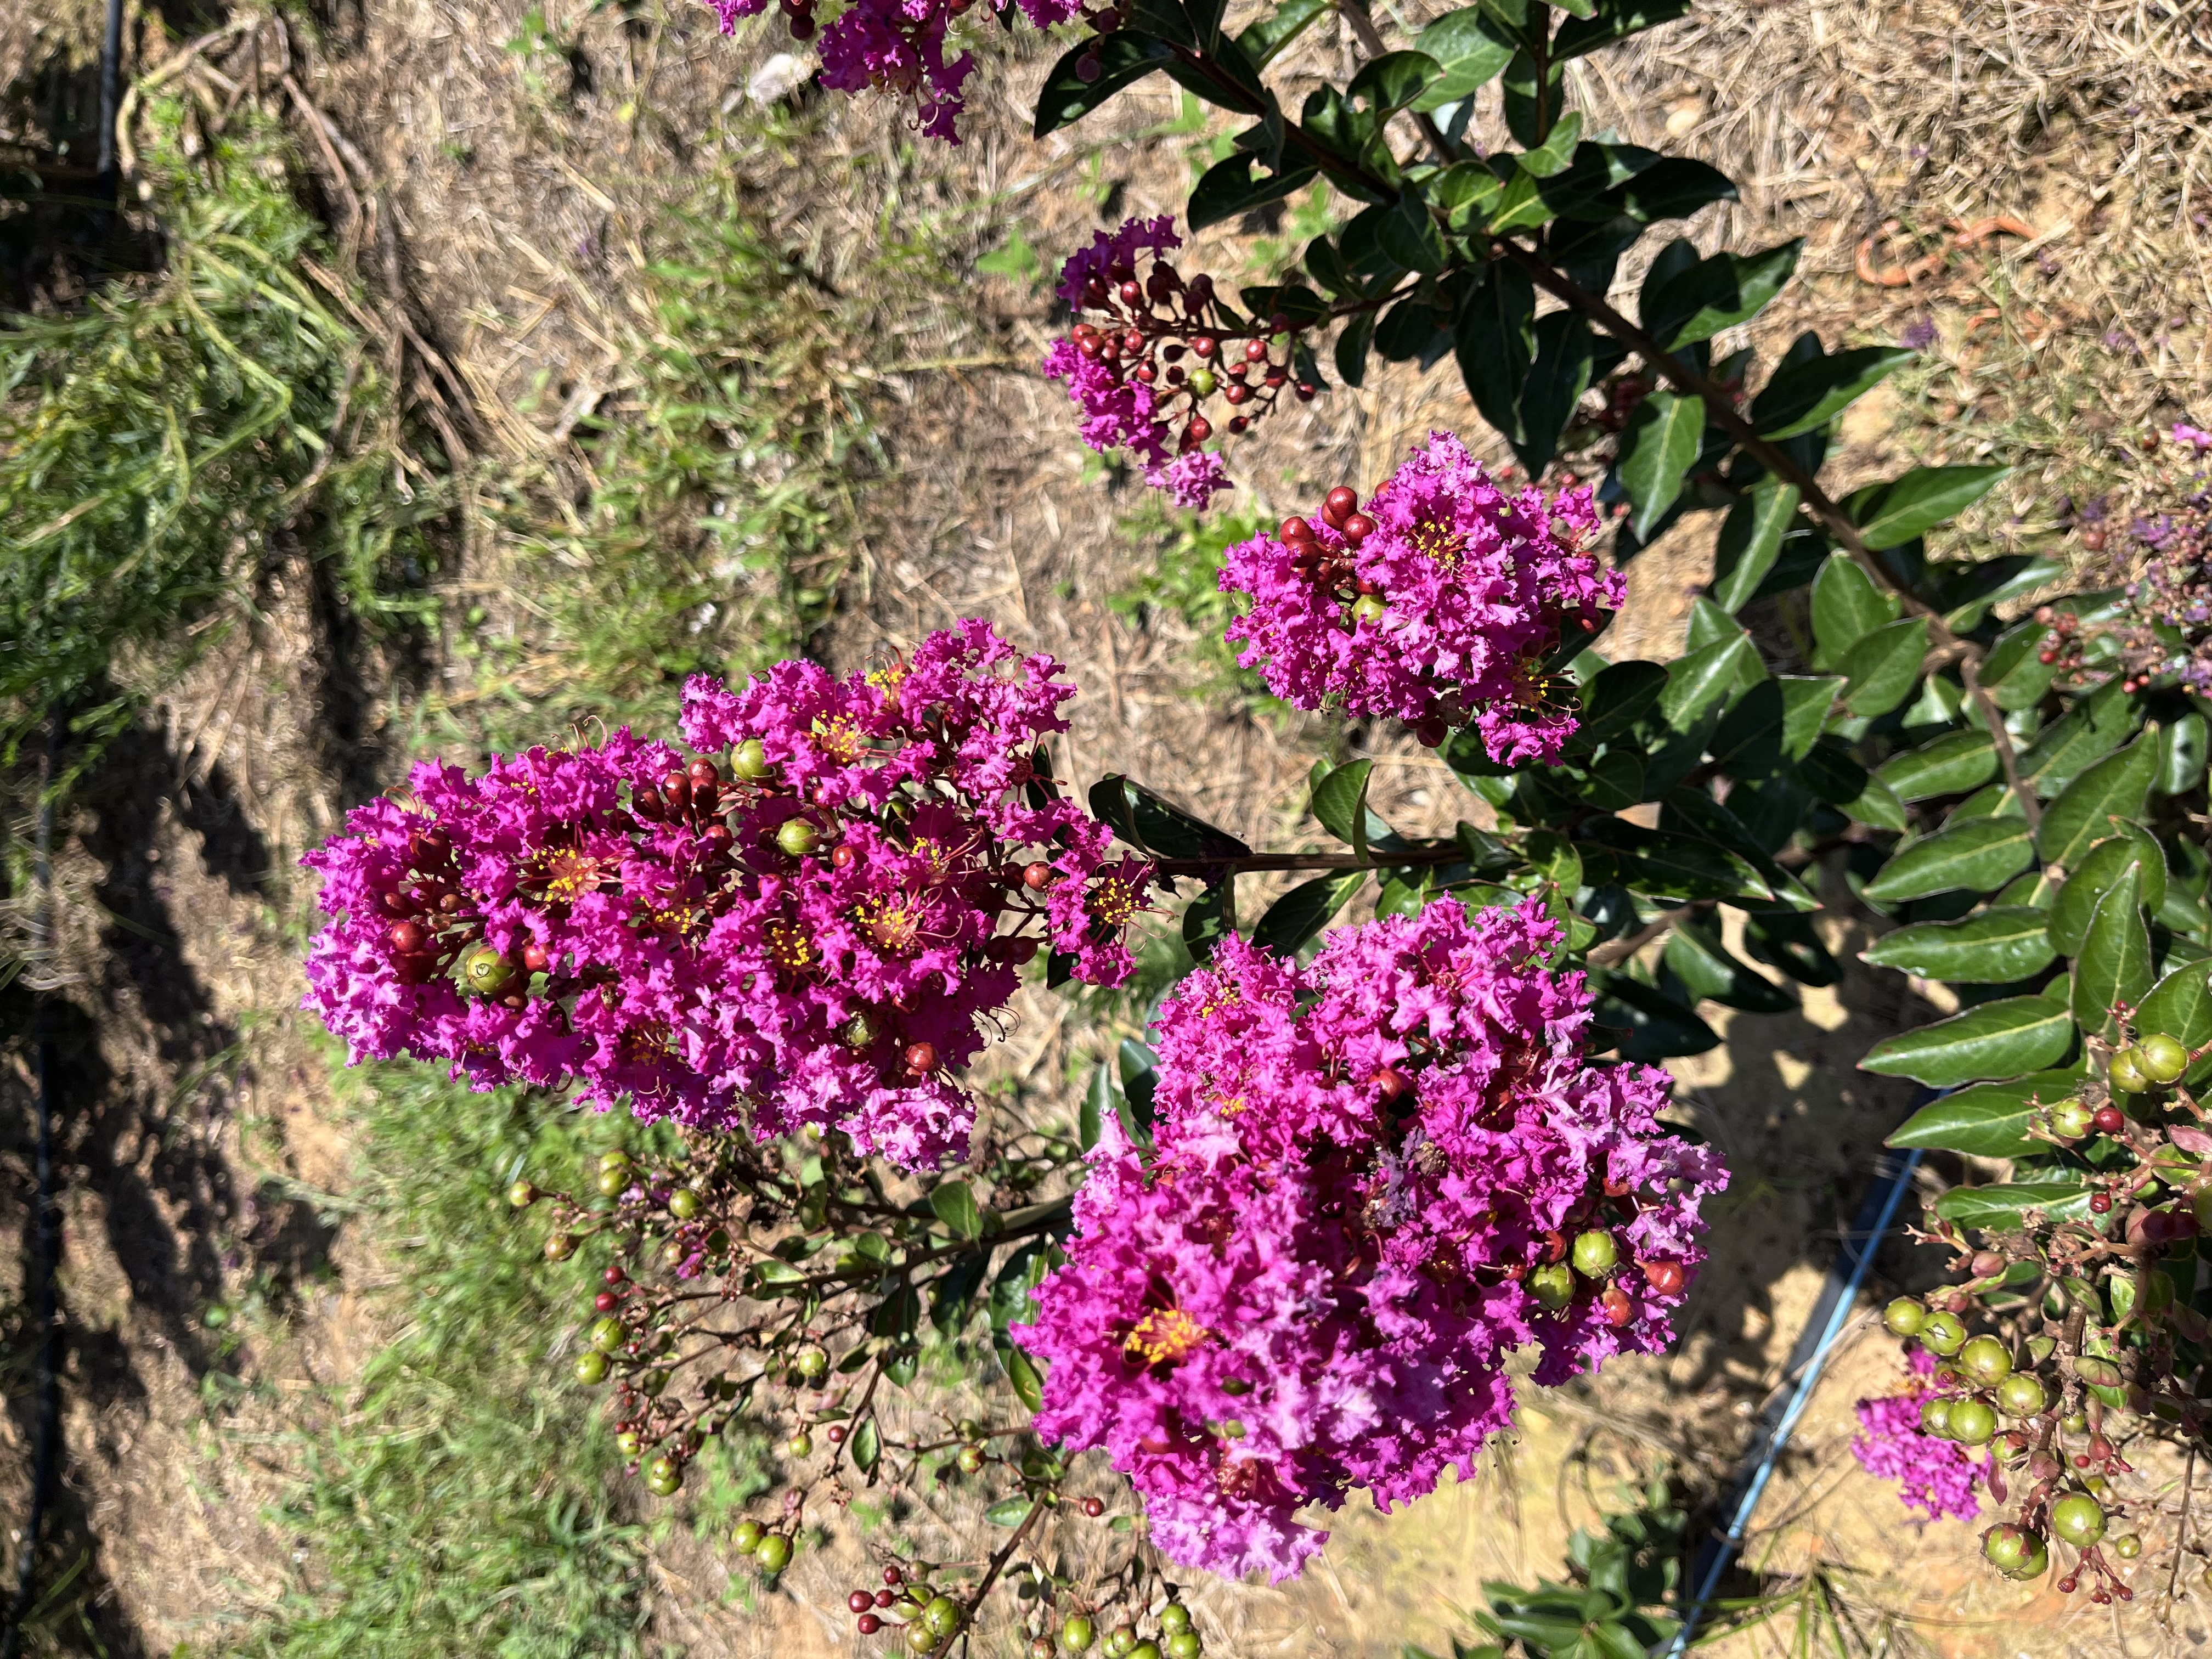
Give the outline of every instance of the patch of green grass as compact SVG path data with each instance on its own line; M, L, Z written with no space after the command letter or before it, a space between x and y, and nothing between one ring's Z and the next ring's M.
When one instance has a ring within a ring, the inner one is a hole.
M605 1147L649 1140L632 1121L573 1110L523 1089L476 1094L421 1066L380 1065L336 1074L362 1152L353 1203L404 1281L390 1307L405 1323L351 1385L324 1392L292 1438L301 1479L270 1521L307 1540L302 1587L232 1650L271 1659L568 1658L644 1653L643 1528L624 1509L622 1461L598 1404L550 1351L577 1328L599 1265L587 1249L558 1265L542 1257L543 1224L505 1202L506 1188L525 1168L544 1184L580 1185Z
M1130 541L1158 548L1155 561L1132 584L1109 597L1109 607L1124 618L1141 622L1148 612L1164 612L1181 619L1195 635L1191 649L1195 673L1188 690L1194 696L1233 695L1255 711L1288 712L1267 690L1259 672L1238 665L1237 648L1224 641L1224 631L1245 609L1235 596L1219 590L1218 577L1228 547L1258 534L1262 526L1255 508L1249 507L1210 516L1173 508L1157 493L1152 493L1121 521L1121 533Z

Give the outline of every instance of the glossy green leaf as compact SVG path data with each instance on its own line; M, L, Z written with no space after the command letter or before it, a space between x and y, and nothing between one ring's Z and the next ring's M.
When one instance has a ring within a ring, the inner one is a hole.
M2007 1081L1979 1084L1951 1093L1920 1109L1887 1139L1889 1146L1950 1151L1970 1156L1996 1158L2025 1156L2049 1146L2027 1136L2028 1126L2060 1100L2070 1097L2082 1080L2079 1073L2057 1069Z
M1579 313L1563 309L1539 317L1534 325L1536 353L1519 403L1522 438L1514 444L1516 457L1530 477L1540 477L1555 454L1559 436L1576 414L1577 408L1591 380L1595 343L1589 324Z
M2204 715L2192 709L2168 721L2161 730L2160 770L2156 786L2161 793L2172 795L2183 793L2202 784L2207 775L2208 728Z
M1313 786L1311 808L1316 817L1333 835L1365 857L1366 796L1374 763L1364 759L1330 769Z
M1088 1152L1097 1145L1105 1122L1115 1114L1115 1090L1111 1069L1107 1062L1101 1061L1094 1069L1079 1112L1079 1139L1083 1151Z
M1845 654L1838 667L1848 680L1842 697L1853 714L1868 719L1881 716L1901 704L1919 677L1928 638L1927 618L1917 616L1881 626L1860 639Z
M1381 113L1395 112L1413 104L1443 76L1443 67L1436 59L1419 50L1400 50L1376 56L1365 62L1346 87L1346 96Z
M2155 838L2138 824L2118 819L2107 826L2115 833L2092 847L2059 886L2050 908L2050 935L2060 953L2070 957L2079 954L2097 904L2130 867L2137 868L2141 902L2154 913L2165 900L2168 884L2165 855Z
M931 1206L938 1218L957 1238L973 1240L981 1234L981 1216L969 1184L962 1182L946 1182L937 1186L930 1194Z
M1263 69L1311 26L1334 10L1328 0L1279 0L1279 3L1240 33L1237 40L1255 69ZM1417 40L1417 49L1425 52L1430 49Z
M1849 498L1844 507L1869 548L1880 550L1900 546L1953 518L1983 496L2012 471L2008 465L1990 465L1918 468L1893 481L1862 489Z
M1671 682L1668 669L1658 664L1638 659L1615 663L1605 668L1583 690L1580 723L1573 741L1592 746L1609 743L1621 736L1657 701Z
M871 1416L863 1421L853 1433L849 1442L849 1449L855 1467L864 1474L872 1474L880 1460L881 1449L880 1433L875 1419Z
M1182 939L1194 963L1204 965L1223 940L1233 934L1233 884L1230 878L1207 883L1184 908L1181 928Z
M1907 828L1909 822L1905 805L1893 791L1878 778L1869 775L1862 792L1852 799L1838 805L1853 822L1901 833Z
M1689 0L1600 0L1589 19L1571 17L1560 26L1552 42L1553 57L1560 62L1598 50L1640 32L1682 16L1689 9Z
M1717 925L1709 917L1678 921L1668 937L1664 953L1665 963L1692 996L1753 1013L1785 1012L1797 1006L1797 998L1735 959L1724 947Z
M1041 91L1033 124L1033 137L1041 138L1078 120L1140 78L1176 61L1175 51L1164 42L1127 28L1095 40L1086 40L1066 52L1053 66ZM1096 64L1098 70L1094 79L1083 78L1085 64Z
M2033 781L2038 794L2046 799L2055 796L2091 765L2118 749L2135 728L2142 713L2137 703L2121 690L2121 682L2116 678L2078 702L2066 715L2042 731L2018 759L2022 778Z
M1901 1034L1876 1045L1859 1064L1862 1069L1884 1075L1905 1076L1935 1087L1951 1087L1975 1081L2007 1079L2057 1066L2075 1042L2074 1021L2064 1006L2036 995L1983 1003L1954 1017Z
M1747 256L1720 252L1657 283L1647 283L1640 305L1642 325L1662 347L1672 349L1708 339L1725 328L1749 320L1773 300L1795 270L1803 239L1795 239L1779 246Z
M1943 1194L1933 1206L1937 1216L1962 1226L1996 1231L2017 1231L2025 1225L2025 1212L2039 1209L2051 1219L2077 1219L2088 1216L2091 1189L2079 1183L2044 1182L1954 1188Z
M2084 1030L2114 1035L2118 1027L2112 1012L2114 1003L2138 1004L2154 985L2149 937L2141 908L2140 870L2131 865L2097 904L2074 964L2072 994L2074 1017Z
M1363 386L1366 363L1371 344L1376 319L1374 312L1364 312L1351 319L1339 336L1333 356L1340 377L1346 385L1356 389Z
M2033 839L2023 818L2000 817L1972 820L1950 827L1903 848L1864 888L1868 897L1879 903L1893 903L1952 890L1993 892L2028 865L2033 855Z
M1996 908L1954 922L1911 924L1883 936L1862 954L1866 962L1936 980L1965 983L2008 984L2025 979L2053 961L2056 953L2046 930L2045 911L2024 907Z
M1668 156L1610 192L1626 216L1637 222L1648 225L1669 219L1686 217L1715 202L1737 200L1738 192L1733 182L1709 165L1688 157Z
M2011 711L2029 708L2043 697L2057 672L2056 664L2040 661L2040 647L2049 631L2044 625L2032 621L2019 624L2000 636L1990 648L1980 671L1979 682L2001 709Z
M1522 171L1539 179L1553 178L1565 171L1571 163L1582 133L1583 118L1579 112L1570 111L1561 116L1543 143L1530 149L1516 158Z
M1237 152L1208 169L1192 190L1184 214L1192 231L1232 220L1259 207L1283 199L1310 185L1319 174L1318 166L1306 161L1255 178L1252 173L1260 158L1248 152Z
M1139 850L1171 858L1234 858L1249 855L1250 848L1237 837L1199 818L1146 787L1116 774L1108 774L1093 785L1087 798L1093 816Z
M1836 700L1846 683L1842 676L1780 676L1775 683L1781 688L1785 710L1783 750L1786 758L1793 761L1802 760L1818 740Z
M1839 667L1847 653L1863 637L1898 617L1899 601L1878 588L1870 576L1845 552L1829 554L1812 586L1812 617L1815 643L1813 667L1826 672Z
M2133 1022L2138 1036L2159 1033L2172 1037L2193 1051L2212 1043L2212 960L2198 959L2176 967L2165 975L2142 1000Z
M1833 733L1824 733L1800 763L1797 775L1817 798L1842 807L1861 797L1867 788L1870 775L1850 751L1847 744Z
M1705 417L1703 402L1686 394L1659 391L1644 399L1621 435L1617 471L1632 508L1629 526L1640 538L1648 538L1682 492L1686 471L1700 453Z
M1486 420L1510 441L1526 441L1527 434L1522 425L1521 404L1535 356L1534 290L1527 274L1501 260L1492 264L1468 291L1455 321L1455 340L1457 360L1468 392Z
M1733 613L1751 599L1774 565L1784 536L1796 514L1800 498L1798 488L1768 477L1738 499L1724 519L1717 545L1712 599L1723 609Z
M1252 943L1289 957L1325 928L1368 877L1364 871L1326 875L1304 883L1276 899L1252 932Z
M2086 769L2045 809L2038 837L2038 851L2043 861L2072 869L2094 843L2116 833L2113 820L2140 818L2158 771L2160 757L2157 733L2147 732L2128 746Z
M1468 98L1502 73L1517 49L1503 27L1476 6L1449 13L1425 26L1415 38L1414 47L1439 64L1441 74L1414 102L1413 108L1425 112Z
M1783 740L1787 709L1781 685L1770 678L1751 687L1729 707L1710 743L1711 763L1733 778L1754 779L1770 776L1784 764Z
M1978 726L1948 733L1922 747L1893 756L1877 769L1876 775L1903 800L1909 802L1939 796L1966 793L1995 779L2002 770L1993 741L1986 727Z
M1441 274L1450 262L1450 253L1440 229L1419 193L1409 191L1380 223L1377 240L1383 253L1407 270L1431 275Z
M1678 658L1668 671L1668 684L1659 700L1659 714L1669 726L1678 731L1687 729L1709 710L1723 706L1736 689L1747 667L1758 665L1757 652L1747 635L1738 632L1734 637L1719 641Z
M1779 368L1753 403L1749 416L1762 437L1778 442L1820 428L1918 354L1899 347L1865 347L1817 356Z
M1618 1041L1619 1054L1625 1059L1648 1061L1706 1052L1718 1045L1719 1038L1695 1012L1658 991L1626 975L1597 970L1591 975L1597 999L1592 1013L1593 1025L1626 1033Z
M1634 890L1677 900L1748 898L1772 902L1777 896L1760 873L1741 855L1707 841L1689 836L1650 830L1617 817L1596 820L1584 827L1585 839L1613 850L1620 869L1620 879Z

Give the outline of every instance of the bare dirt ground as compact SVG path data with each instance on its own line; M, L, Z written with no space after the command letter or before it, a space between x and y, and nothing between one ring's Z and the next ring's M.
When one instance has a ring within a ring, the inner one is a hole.
M288 1471L270 1443L289 1394L349 1376L390 1325L374 1254L302 1199L345 1194L350 1149L288 1012L296 1000L290 866L405 745L374 666L352 681L306 574L278 575L265 616L159 704L64 823L58 985L80 1022L69 1033L67 1494L62 1521L101 1583L93 1616L106 1652L204 1651L291 1581L293 1543L261 1518ZM1724 3L1577 70L1591 125L1706 155L1748 179L1744 202L1693 227L1700 245L1806 234L1808 282L1757 330L1769 349L1806 325L1857 341L1933 321L1938 366L1853 426L1842 481L1930 449L1958 460L2025 443L2030 465L1984 528L2006 543L2051 523L2052 495L2130 464L2124 444L2153 413L2179 413L2205 386L2204 11L2123 5ZM972 260L1017 224L1048 260L1126 213L1171 210L1190 174L1179 102L1158 82L1040 148L1023 131L1042 53L988 51L969 143L956 154L911 152L888 106L869 100L797 119L777 147L733 151L716 136L774 42L719 40L702 11L644 9L634 25L574 0L544 6L541 46L519 0L396 0L333 12L303 77L392 187L413 287L484 413L487 447L561 462L576 410L621 386L618 316L648 206L708 169L734 167L827 281L846 278L888 222ZM1348 1512L1322 1569L1286 1589L1209 1586L1201 1614L1251 1654L1367 1656L1444 1644L1485 1578L1556 1572L1565 1535L1622 1479L1664 1462L1711 1480L1728 1468L1780 1371L1904 1092L1850 1066L1884 1031L1929 1017L1897 980L1854 965L1842 984L1775 1017L1715 1014L1725 1047L1678 1065L1683 1109L1737 1169L1676 1355L1625 1366L1529 1412L1477 1477L1390 1518ZM1408 830L1447 826L1472 803L1434 760L1397 733L1273 721L1227 696L1193 697L1192 638L1172 615L1125 621L1108 606L1153 556L1119 528L1133 501L1089 482L1058 391L1028 372L1049 326L1042 290L1000 276L907 306L918 325L847 369L883 397L894 470L821 650L842 667L966 614L1066 660L1085 688L1068 749L1078 778L1126 770L1265 848L1299 843L1304 775L1317 745L1344 741L1379 759L1376 805ZM1861 1338L1826 1383L1763 1515L1759 1546L1782 1563L1848 1562L1869 1617L1887 1609L1945 1655L2154 1653L2204 1644L2203 1591L2162 1632L2134 1614L2124 1631L2045 1589L2026 1598L1976 1569L1966 1526L1918 1527L1849 1463L1850 1401L1895 1374L1885 1340ZM1471 425L1449 368L1335 392L1231 455L1237 475L1274 512L1340 478L1371 483L1430 425ZM805 1563L762 1618L720 1606L728 1579L705 1552L672 1545L654 1561L661 1635L701 1655L840 1652L834 1561ZM1637 561L1610 653L1668 658L1710 566L1709 526L1688 529ZM2033 231L1954 252L1940 275L1893 289L1856 273L1864 237L1878 275L1962 222L2004 213ZM1099 1039L1039 996L1010 1042L1011 1064L1064 1078ZM289 1338L244 1349L201 1315L254 1282L291 1315ZM7 1222L24 1225L26 1075L0 1073ZM6 78L61 48L21 15L0 24ZM20 1516L25 1417L0 1425L0 1509ZM234 1376L253 1396L218 1440L203 1399ZM1831 942L1848 961L1865 927L1833 881ZM495 599L504 573L489 541L459 580Z

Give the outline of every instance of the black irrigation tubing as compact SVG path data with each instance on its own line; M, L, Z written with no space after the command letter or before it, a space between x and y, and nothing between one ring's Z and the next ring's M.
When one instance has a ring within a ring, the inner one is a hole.
M1924 1157L1921 1148L1905 1152L1886 1152L1875 1164L1875 1179L1850 1230L1846 1234L1783 1374L1797 1378L1794 1389L1771 1401L1729 1487L1723 1508L1730 1516L1725 1533L1708 1536L1698 1552L1689 1579L1697 1587L1682 1625L1673 1638L1653 1650L1668 1659L1679 1659L1690 1647L1723 1575L1742 1546L1759 1503L1825 1372L1826 1366L1850 1319L1854 1305ZM1950 1091L1923 1091L1915 1108Z
M53 1048L47 997L34 985L32 1039L35 1091L33 1250L29 1287L42 1332L37 1367L34 1443L28 1514L22 1529L15 1589L4 1631L0 1631L0 1659L15 1659L23 1625L33 1605L38 1550L58 1464L62 1331L58 1314L56 1284L60 1256L61 1214L54 1188L52 1096ZM37 818L34 878L38 893L33 945L33 963L42 969L52 953L54 924L51 864L54 793L65 716L58 707L49 716L41 796Z

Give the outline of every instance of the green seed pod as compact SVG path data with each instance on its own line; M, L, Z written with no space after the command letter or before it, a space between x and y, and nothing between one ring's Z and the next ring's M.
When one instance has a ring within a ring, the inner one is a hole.
M1925 1305L1911 1297L1899 1297L1889 1303L1885 1309L1883 1316L1885 1327L1899 1337L1911 1337L1920 1330L1929 1316Z
M2018 1581L2027 1582L2042 1577L2050 1565L2047 1544L2041 1537L2031 1533L2027 1534L2028 1545L2020 1565L2007 1573L2008 1577Z
M1601 1230L1592 1230L1579 1234L1574 1241L1571 1250L1571 1261L1576 1271L1590 1279L1600 1279L1607 1275L1619 1261L1617 1247L1612 1234Z
M732 1540L732 1547L739 1555L751 1555L756 1550L764 1536L764 1529L759 1522L750 1519L738 1522L733 1530Z
M1166 1634L1164 1650L1169 1659L1199 1659L1202 1652L1202 1642L1196 1632L1185 1627Z
M700 1212L702 1206L699 1195L690 1188L678 1188L670 1195L667 1206L670 1213L679 1221L688 1221L696 1218Z
M574 1253L577 1242L574 1236L564 1232L556 1232L549 1237L544 1248L544 1255L549 1261L566 1261Z
M1921 1427L1929 1435L1942 1438L1949 1438L1949 1419L1954 1402L1948 1396L1933 1395L1923 1401L1920 1410Z
M1970 1397L1954 1402L1948 1418L1948 1437L1961 1444L1977 1446L1985 1443L1996 1433L1997 1415L1990 1407L1978 1399Z
M1095 1640L1095 1630L1092 1621L1088 1618L1079 1615L1069 1618L1063 1625L1060 1633L1060 1645L1070 1654L1082 1654L1090 1650Z
M800 1349L793 1358L793 1368L803 1380L810 1382L817 1382L827 1376L830 1366L829 1355L820 1347L810 1345Z
M480 945L469 952L463 963L463 976L469 988L480 994L493 995L505 991L517 977L518 969L514 963L503 953L488 943Z
M909 1651L917 1655L928 1655L935 1653L944 1638L925 1622L918 1620L906 1626L904 1638Z
M868 1047L877 1040L880 1029L875 1018L866 1012L854 1014L837 1029L836 1036L839 1042L849 1048L857 1048Z
M1966 1340L1966 1328L1957 1316L1948 1312L1938 1311L1929 1316L1917 1334L1917 1340L1923 1348L1940 1358L1947 1358L1957 1353Z
M2006 1415L2018 1419L2034 1418L2046 1409L2049 1401L2043 1385L2036 1376L2026 1372L2014 1372L2003 1379L1996 1389L1998 1407Z
M641 1455L642 1448L641 1437L634 1431L623 1431L617 1435L617 1449L626 1458L635 1459Z
M750 738L737 745L732 755L730 769L733 777L757 782L769 776L772 769L761 740Z
M2069 1097L2057 1103L2050 1109L2051 1125L2054 1133L2067 1139L2077 1139L2089 1133L2094 1123L2094 1112L2087 1104L2077 1098Z
M980 1446L970 1444L960 1447L956 1455L956 1464L963 1474L972 1475L978 1473L984 1468L987 1460L983 1450Z
M640 1392L648 1397L657 1397L665 1390L670 1379L670 1373L665 1369L655 1369L646 1371L640 1378L637 1385Z
M2143 1038L2136 1049L2137 1067L2152 1083L2161 1085L2172 1085L2181 1078L2189 1065L2189 1053L2185 1047L2173 1037L2162 1034L2153 1034Z
M1130 1650L1127 1659L1162 1659L1161 1650L1158 1644L1149 1640L1138 1642Z
M1993 1387L2011 1374L2013 1367L2010 1353L2001 1340L1985 1335L1973 1338L1963 1346L1957 1355L1957 1367L1966 1377L1983 1388Z
M626 1170L633 1164L630 1156L625 1150L617 1148L604 1152L599 1158L599 1166L602 1170Z
M821 842L821 832L813 823L803 818L794 817L785 822L777 832L777 844L783 852L794 858L805 857L817 852Z
M2060 1426L2064 1432L2069 1435L2080 1435L2087 1432L2088 1425L2086 1413L2075 1412L2063 1416Z
M2120 1534L2112 1540L2111 1547L2116 1555L2123 1559L2130 1560L2137 1559L2142 1552L2142 1540L2134 1534Z
M793 1551L793 1540L784 1534L769 1533L762 1538L754 1553L756 1560L763 1571L772 1576L780 1573L790 1562Z
M786 1449L788 1455L794 1460L803 1460L811 1456L813 1450L813 1443L810 1434L804 1430L792 1435L787 1444Z
M1170 1601L1159 1613L1158 1620L1163 1630L1170 1632L1188 1628L1191 1623L1191 1618L1188 1608L1180 1603Z
M1565 1262L1540 1266L1529 1274L1528 1282L1530 1291L1541 1306L1556 1311L1568 1305L1574 1298L1575 1288L1572 1271Z
M611 1315L600 1317L592 1326L589 1339L594 1348L604 1353L611 1352L621 1345L624 1338L624 1328L620 1320Z
M1355 622L1370 622L1378 620L1387 613L1387 605L1378 594L1365 594L1358 597L1352 605L1351 615Z
M601 1195L609 1198L617 1198L630 1185L631 1176L625 1168L617 1166L602 1170L596 1181L597 1188Z
M1200 367L1189 374L1188 384L1194 393L1200 398L1211 396L1218 387L1217 376L1211 369Z
M2120 1050L2112 1056L2108 1065L2108 1083L2116 1093L2136 1094L2142 1092L2150 1086L2149 1079L2141 1068L2139 1051L2131 1048Z
M2002 1571L2009 1573L2021 1565L2030 1553L2033 1535L2014 1526L2005 1524L1993 1527L1984 1534L1982 1547L1985 1559Z
M1137 1638L1133 1626L1125 1624L1115 1627L1107 1637L1104 1650L1108 1659L1125 1659L1136 1644Z
M939 1595L932 1598L924 1608L921 1616L922 1621L930 1626L940 1638L950 1636L960 1625L963 1615L962 1607L948 1595Z
M664 1453L647 1463L644 1474L645 1484L656 1496L672 1496L682 1486L683 1472L681 1462Z
M2076 1492L2058 1499L2051 1508L2051 1530L2063 1540L2085 1549L2097 1543L2103 1537L2108 1519L2104 1510L2094 1498Z
M609 1369L609 1362L605 1353L595 1348L579 1354L574 1363L574 1373L579 1382L587 1386L597 1386L605 1381Z
M518 1180L510 1186L507 1192L507 1200L515 1208L526 1207L534 1203L540 1195L532 1183L526 1180Z

